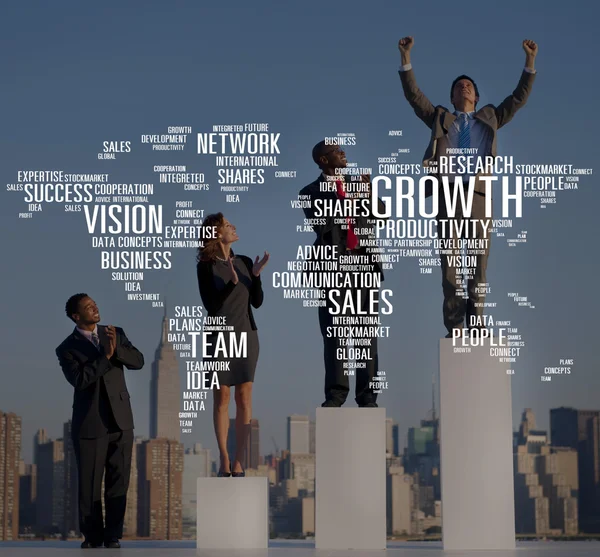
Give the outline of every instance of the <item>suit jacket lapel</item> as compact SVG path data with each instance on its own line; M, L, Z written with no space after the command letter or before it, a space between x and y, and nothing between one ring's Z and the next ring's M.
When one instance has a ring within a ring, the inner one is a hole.
M336 183L326 179L322 172L314 183L314 198L338 200L337 191L321 191L320 186L321 183L335 184ZM332 240L333 244L337 244L342 237L345 246L345 239L347 234L347 230L342 230L340 224L333 224L331 229L328 229L327 232L330 232L332 236Z
M314 183L314 190L315 198L328 199L337 199L337 193L334 191L321 191L321 183L335 184L334 182L328 181L325 179L324 175L321 174L318 178Z
M93 358L95 358L98 352L95 346L86 338L75 328L72 336L72 340L81 351L89 355Z
M493 130L493 127L490 121L491 119L491 114L490 116L488 107L484 107L480 110L475 113L474 118L488 126L492 128Z
M452 113L450 111L446 111L444 114L442 121L442 126L445 131L445 133L448 133L450 128L454 122L456 118L456 116Z

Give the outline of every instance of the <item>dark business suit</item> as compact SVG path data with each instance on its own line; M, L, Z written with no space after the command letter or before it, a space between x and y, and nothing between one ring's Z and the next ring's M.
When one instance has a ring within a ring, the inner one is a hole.
M224 334L217 331L210 332L205 340L208 357L216 361L227 364L227 368L216 372L218 376L220 385L233 386L255 381L254 380L259 354L259 341L256 324L251 307L259 308L262 304L264 297L260 275L253 275L253 262L249 257L241 255L234 256L232 251L233 264L239 279L236 284L230 279L231 273L228 262L221 260L200 260L197 265L197 274L200 294L208 316L224 317L226 326L231 328L227 336L233 334L239 340L244 334L246 338L246 357L235 357L223 355L217 348L219 335Z
M440 253L444 297L443 308L444 323L449 332L456 328L462 328L466 317L468 327L472 316L479 317L483 315L486 281L486 271L491 239L489 232L491 220L486 235L480 221L489 219L485 214L485 182L478 177L486 174L476 175L472 210L469 218L461 214L460 203L458 213L451 218L457 222L463 221L477 221L476 238L482 240L485 248L477 252L465 253L476 258L476 263L467 282L467 298L458 295L459 289L457 269L450 264L449 256L458 255L453 252L449 254ZM423 166L432 167L437 166L440 155L446 155L446 150L449 146L448 134L456 118L452 112L443 106L433 106L417 85L413 70L399 72L405 97L411 105L417 115L431 130L430 142L423 157ZM490 135L490 152L477 154L481 156L497 156L497 130L510 122L518 110L525 105L530 93L536 74L523 71L515 90L497 106L489 104L476 111L473 118L484 126ZM439 198L439 209L438 220L449 218L443 193ZM449 235L443 236L441 224L438 228L438 238L449 239ZM429 174L437 178L441 187L440 173ZM430 196L433 192L427 191L426 195Z
M219 290L215 285L214 276L214 262L211 260L200 260L197 264L197 275L200 294L208 316L217 316L236 285L230 279L225 286L225 287ZM262 283L260 275L256 276L252 273L253 265L252 259L246 256L238 255L237 257L242 260L246 267L251 278L251 284L247 286L249 293L247 307L247 312L252 330L258 330L253 313L252 306L258 309L262 305L264 298L264 294L262 288Z
M345 360L337 357L337 350L349 347L341 344L339 336L328 336L327 328L334 325L330 310L333 306L326 290L326 306L319 306L319 321L324 343L325 387L325 399L339 406L343 405L349 392L349 381L344 364ZM369 255L363 246L351 251L347 250L348 229L335 221L341 217L317 217L325 222L325 224L312 224L317 237L313 245L318 246L322 245L337 246L339 255ZM366 367L356 369L355 401L360 406L376 402L377 395L369 384L374 378L378 368L377 337L360 337L371 338L371 358L359 363ZM315 199L339 199L336 191L321 191L321 184L331 184L321 174L316 180L301 190L300 195L309 196L312 206L303 208L307 219L315 219ZM351 290L355 305L367 312L369 305L369 291L379 289L357 288ZM371 213L369 216L355 216L354 229L373 229L373 217ZM383 280L383 273L380 265L370 254L369 260L373 267L373 272ZM346 291L342 288L337 302L342 305ZM379 201L379 211L383 213L384 205ZM357 234L359 241L363 235Z
M105 356L109 343L104 326L97 326L100 347L96 348L92 342L75 329L55 351L66 380L74 387L74 398L72 418L72 435L78 470L80 529L88 541L101 544L104 539L120 539L122 535L131 464L134 425L129 393L125 381L123 367L130 369L141 369L144 364L144 357L129 341L121 328L116 328L116 348L110 360ZM103 524L101 501L101 485L104 472L106 525Z

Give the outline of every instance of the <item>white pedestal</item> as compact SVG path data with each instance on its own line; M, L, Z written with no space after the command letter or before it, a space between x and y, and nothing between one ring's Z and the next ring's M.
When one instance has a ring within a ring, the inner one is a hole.
M341 550L353 549L362 550L384 550L386 546L386 469L385 408L317 408L316 413L316 506L315 543L316 549Z
M264 477L252 477L230 478L197 478L197 548L204 549L264 549L268 548L269 518L268 507L269 503L268 488L268 479Z
M442 530L444 550L477 550L496 549L509 550L515 548L514 484L513 468L512 437L511 382L506 370L510 368L510 364L499 362L498 356L490 356L489 339L485 346L471 347L471 353L454 353L452 339L441 339L440 344L440 424L441 446Z

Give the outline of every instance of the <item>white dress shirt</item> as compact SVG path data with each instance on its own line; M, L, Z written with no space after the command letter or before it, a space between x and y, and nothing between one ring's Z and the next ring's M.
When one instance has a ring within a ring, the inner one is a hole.
M492 130L486 125L474 118L475 112L467 112L470 134L470 149L474 148L478 150L471 153L482 157L491 155L492 139ZM453 114L457 117L448 131L447 138L449 148L459 148L459 133L460 119L461 115L465 113L456 110Z

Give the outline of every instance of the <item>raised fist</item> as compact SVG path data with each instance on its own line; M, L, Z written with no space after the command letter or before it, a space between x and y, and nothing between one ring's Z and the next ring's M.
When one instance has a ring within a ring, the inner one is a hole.
M522 44L523 48L527 55L535 57L536 56L538 51L538 47L536 43L534 41L530 40L524 40Z
M408 53L412 48L414 44L414 38L412 37L405 37L401 39L400 38L398 45L398 47L401 53Z

